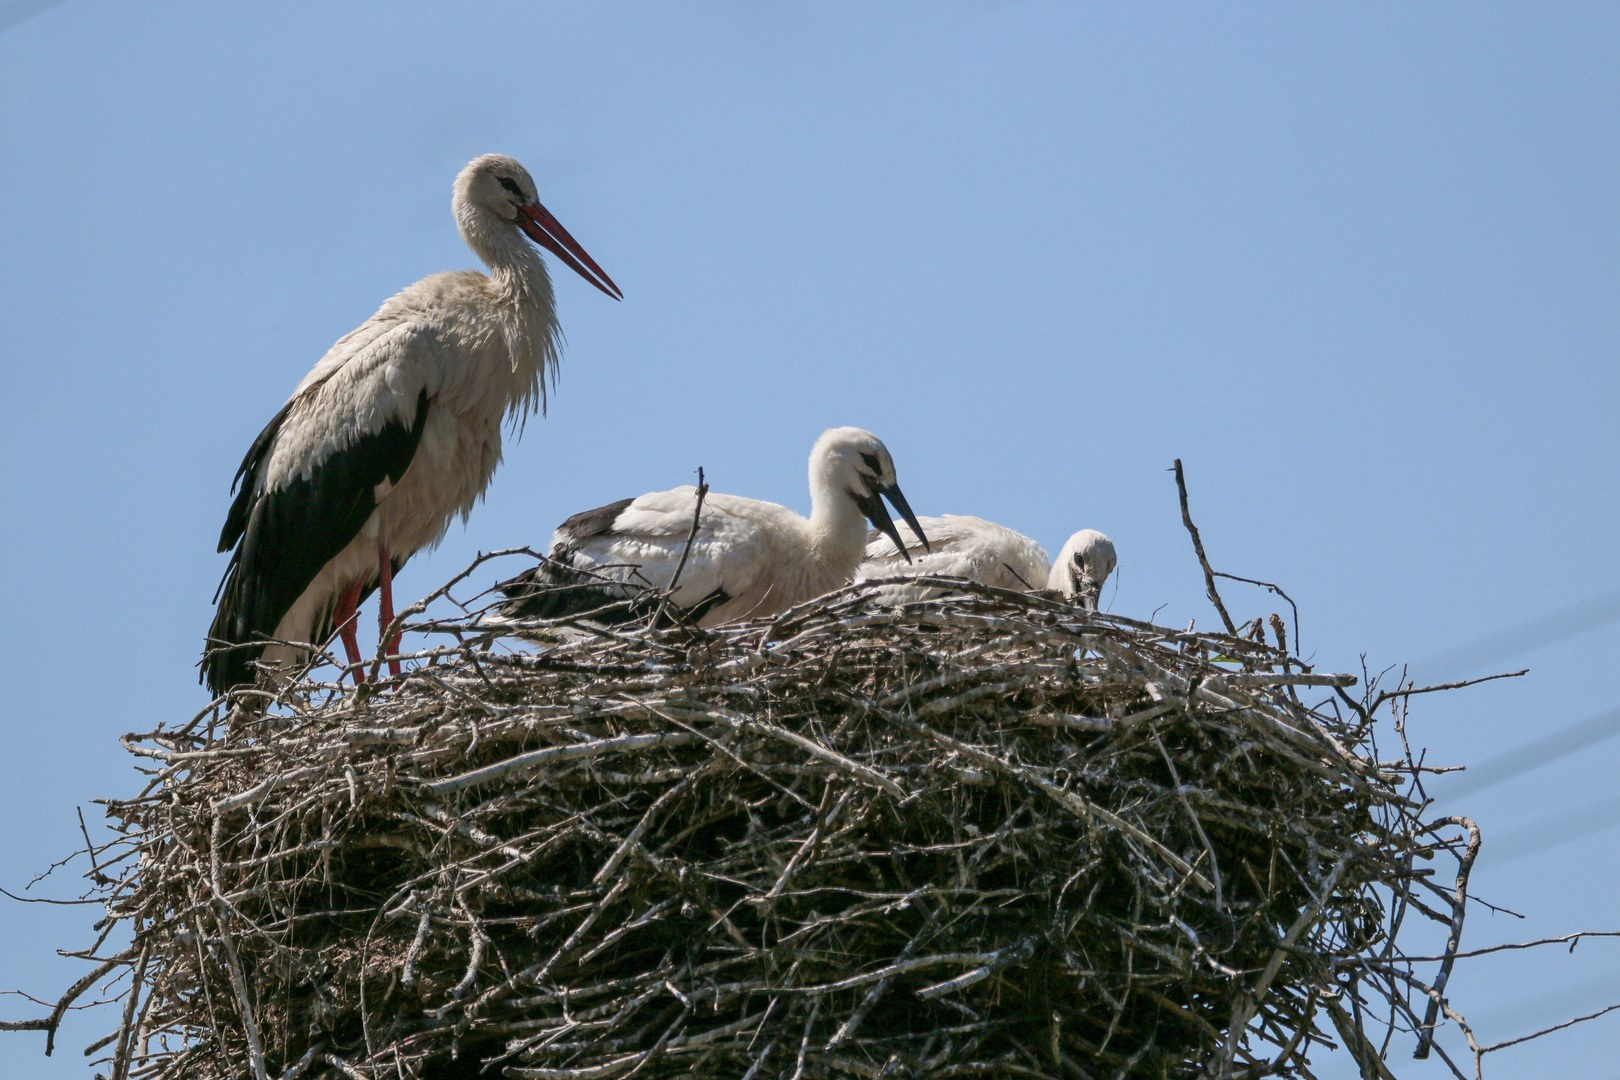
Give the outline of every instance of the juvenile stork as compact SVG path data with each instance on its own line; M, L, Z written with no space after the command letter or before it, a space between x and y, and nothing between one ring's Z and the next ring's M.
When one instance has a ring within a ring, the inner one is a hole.
M900 536L882 500L886 497L926 548L928 540L898 486L891 454L877 437L856 427L826 430L815 443L808 462L812 513L808 519L774 503L723 494L706 494L693 532L698 490L690 485L628 499L570 517L556 530L548 561L500 586L509 599L501 606L504 615L547 617L588 614L603 622L642 618L656 606L645 599L676 584L668 602L701 628L776 614L848 583L863 556L867 521L898 543ZM691 535L690 551L677 581L675 577Z
M932 551L926 554L898 546L895 539L874 530L868 535L864 559L854 578L857 582L891 577L942 576L964 577L991 586L1012 590L1027 590L1045 586L1050 565L1045 551L1030 537L974 516L948 515L920 518L920 524L932 541ZM945 591L937 587L907 584L886 586L879 591L885 602L898 604L930 597Z
M1078 599L1087 610L1094 610L1101 585L1115 565L1113 546L1106 536L1094 530L1082 530L1068 539L1056 564L1050 564L1045 551L1031 538L1003 526L972 516L949 515L919 519L934 545L931 554L901 550L891 538L876 531L869 533L865 559L855 575L855 581L928 575L961 577L995 587L1013 590L1053 589L1069 599ZM948 590L919 584L893 584L880 587L879 595L884 603L899 604L931 598Z
M501 421L545 406L547 377L555 378L561 339L547 266L525 235L612 298L621 298L618 288L538 200L533 179L516 160L488 154L469 163L454 180L452 210L462 238L488 267L488 275L469 270L430 275L392 297L365 323L337 341L253 442L235 476L236 495L220 537L219 551L234 551L219 591L202 667L202 680L215 695L254 679L253 660L288 665L338 632L352 665L361 662L355 627L358 606L380 586L379 625L384 633L393 621L391 578L418 549L438 542L457 513L466 519L501 458Z
M1115 548L1109 537L1096 530L1084 529L1073 533L1064 544L1052 565L1046 587L1060 592L1067 598L1078 601L1088 612L1097 610L1101 587L1117 565Z

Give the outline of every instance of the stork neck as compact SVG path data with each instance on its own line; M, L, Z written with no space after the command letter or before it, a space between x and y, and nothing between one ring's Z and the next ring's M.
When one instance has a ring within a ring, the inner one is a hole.
M547 269L539 251L510 223L501 220L488 211L467 204L458 204L455 208L458 227L464 241L487 266L492 280L517 303L542 301L548 309L551 305L552 288Z
M541 255L513 225L458 198L454 204L455 216L463 239L488 267L490 288L485 298L494 303L484 312L503 340L512 379L507 406L517 415L537 406L544 413L548 378L555 381L559 340L555 317L555 301L549 275Z
M811 475L811 497L812 509L809 526L812 542L821 556L841 562L857 562L864 549L867 529L866 520L850 493L836 486L828 477Z

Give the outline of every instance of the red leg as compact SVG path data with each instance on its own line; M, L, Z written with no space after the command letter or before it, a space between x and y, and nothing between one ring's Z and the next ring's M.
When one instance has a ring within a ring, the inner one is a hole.
M333 617L353 671L355 683L359 685L364 682L356 628L359 601L363 587L363 579L357 578L345 587L337 600Z
M379 542L379 635L387 635L395 616L392 599L392 572L390 552L386 543ZM385 652L390 658L388 662L392 677L398 677L402 674L399 660L392 658L397 656L400 642L400 634L396 633L386 640Z

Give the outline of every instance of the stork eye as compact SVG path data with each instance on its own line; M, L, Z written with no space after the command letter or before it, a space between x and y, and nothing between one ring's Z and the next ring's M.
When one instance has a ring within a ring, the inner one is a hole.
M882 470L880 466L879 460L875 454L867 453L862 453L860 456L865 465L875 474L880 474Z
M500 177L499 180L500 185L513 195L521 199L523 198L523 193L515 182L511 179L507 177Z

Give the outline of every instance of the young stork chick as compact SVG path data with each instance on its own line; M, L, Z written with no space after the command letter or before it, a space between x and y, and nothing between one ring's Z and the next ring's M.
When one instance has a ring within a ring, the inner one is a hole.
M928 575L961 577L994 587L1016 590L1052 589L1094 611L1101 584L1114 567L1114 549L1106 536L1093 530L1082 530L1068 540L1056 564L1049 564L1045 551L1031 538L1000 525L972 516L949 515L919 519L934 545L931 554L903 550L891 539L875 531L869 534L865 560L856 573L855 581ZM949 591L941 587L916 584L890 584L877 590L882 603L897 605L931 598Z
M393 296L367 321L333 345L253 442L235 477L239 487L220 536L219 551L232 551L205 648L201 677L214 695L253 680L256 658L282 667L302 660L335 632L341 635L351 665L361 662L354 625L358 607L374 588L381 588L379 623L385 633L392 620L391 578L415 551L438 542L455 516L467 517L502 457L501 422L544 405L547 373L555 374L561 338L548 271L531 239L614 300L619 289L538 200L531 176L511 157L488 154L469 163L454 180L452 209L463 239L490 269L488 275L469 270L430 275Z
M900 546L894 539L876 530L869 533L863 561L854 578L855 582L893 577L940 576L964 577L991 586L1013 590L1026 590L1045 586L1050 565L1045 551L1030 537L974 516L948 515L918 519L933 544L930 554ZM879 594L885 603L898 604L930 598L948 590L932 586L899 584L881 587Z
M868 522L899 544L899 534L882 500L886 497L926 548L926 536L899 489L890 452L874 434L852 426L828 430L816 441L808 462L812 513L807 519L778 504L711 492L704 499L685 565L674 579L693 527L697 488L686 486L625 500L569 517L556 531L548 561L500 586L508 598L500 610L508 617L556 617L590 614L600 622L627 621L645 616L658 605L645 591L663 592L676 581L669 603L700 627L774 615L847 584L862 560Z
M1117 565L1115 548L1109 537L1096 530L1084 529L1073 533L1063 546L1052 566L1046 584L1047 588L1061 592L1067 598L1078 601L1088 612L1097 610L1101 587Z

